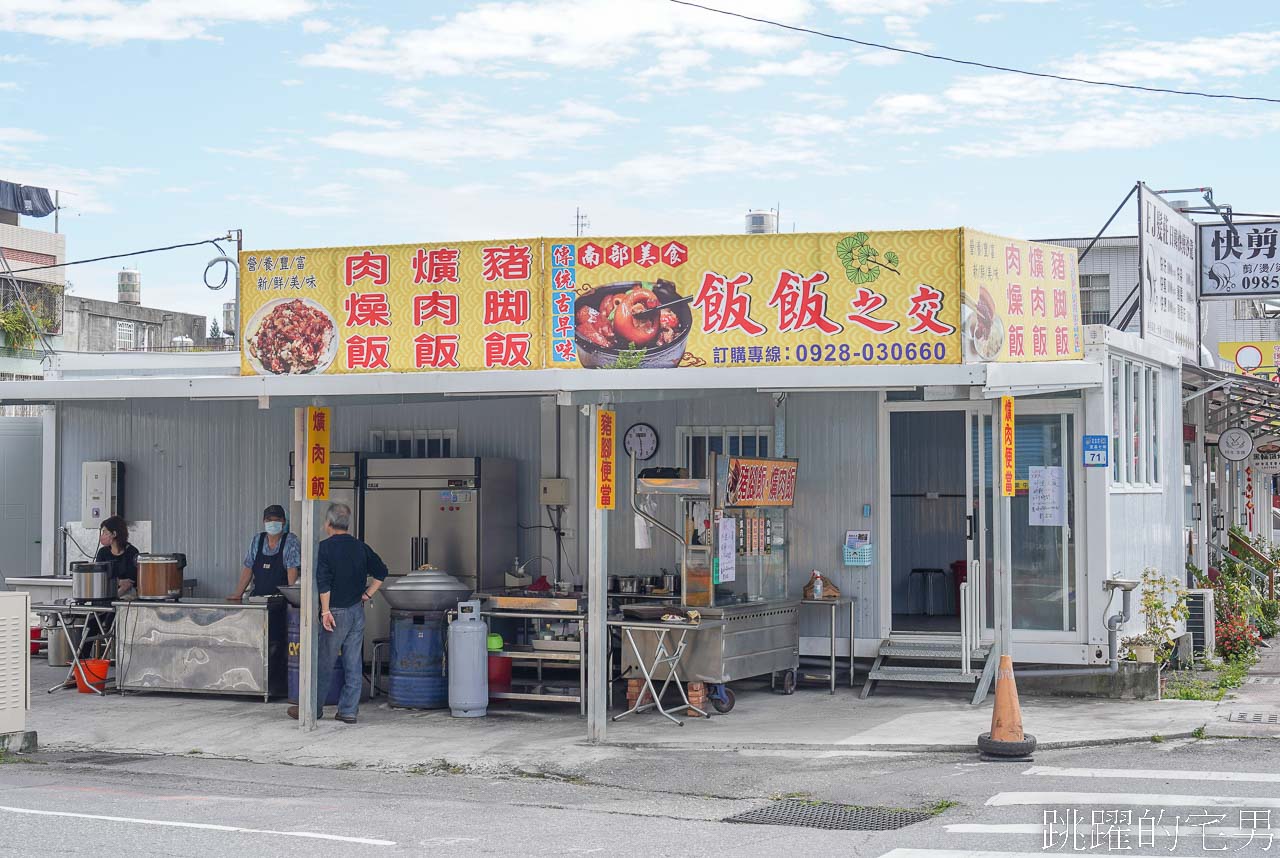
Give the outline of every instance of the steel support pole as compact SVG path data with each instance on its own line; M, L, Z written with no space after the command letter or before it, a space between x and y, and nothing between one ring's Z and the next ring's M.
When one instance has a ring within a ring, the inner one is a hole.
M305 499L306 491L302 452L305 447L307 408L295 408L295 455L296 467L295 491L303 496L301 531L300 599L298 720L301 731L314 731L317 719L316 702L318 679L317 665L318 643L319 606L315 572L315 500Z
M588 506L588 568L586 586L588 597L587 638L588 656L587 683L587 739L593 743L605 742L606 735L609 670L607 659L608 632L606 623L607 605L607 513L597 505L600 484L597 421L602 406L595 404L586 407L588 426L588 474L591 490L586 502ZM633 487L627 486L626 490L629 495Z

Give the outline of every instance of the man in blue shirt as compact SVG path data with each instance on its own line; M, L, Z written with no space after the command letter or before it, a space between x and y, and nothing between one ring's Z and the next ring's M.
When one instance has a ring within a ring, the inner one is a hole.
M285 511L281 505L270 505L263 512L263 530L252 539L244 557L241 574L236 589L227 599L232 602L240 602L252 578L254 596L267 596L279 594L278 587L285 584L293 585L297 582L300 572L301 544L296 534L288 531Z
M349 534L351 511L347 504L333 503L326 512L325 531L329 536L317 545L316 580L320 603L322 628L319 634L317 661L319 668L316 709L318 718L323 716L322 702L327 698L332 671L325 667L334 665L340 651L344 672L344 682L335 719L344 723L355 724L362 683L362 648L365 621L364 606L380 588L388 573L385 563L371 548ZM289 706L288 713L291 718L298 718L298 706Z

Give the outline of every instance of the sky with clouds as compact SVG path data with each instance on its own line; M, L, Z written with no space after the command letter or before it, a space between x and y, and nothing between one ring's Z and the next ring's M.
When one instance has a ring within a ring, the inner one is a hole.
M301 0L0 0L0 178L61 189L70 259L213 237L241 227L249 248L383 243L572 233L577 206L589 215L591 235L741 232L746 209L781 206L783 228L804 231L970 226L1022 237L1092 234L1138 178L1156 187L1214 186L1218 198L1248 212L1280 210L1280 172L1274 164L1280 105L1133 93L966 68L827 40L654 0L522 0L518 2L333 2ZM708 5L868 40L1040 71L1143 85L1280 97L1280 4L1267 0L1207 3L1149 0L703 0ZM207 291L200 281L211 251L200 248L138 259L146 304L212 314L229 295ZM115 262L70 268L75 294L113 299ZM51 219L23 223L52 229Z

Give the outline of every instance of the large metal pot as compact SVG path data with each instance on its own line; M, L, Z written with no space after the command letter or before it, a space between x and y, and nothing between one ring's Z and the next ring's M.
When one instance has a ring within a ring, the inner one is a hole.
M278 591L285 599L288 604L294 607L301 607L300 583L291 585L286 584L277 586Z
M138 558L138 580L137 584L138 598L145 600L156 600L175 599L181 597L183 584L182 573L182 564L177 556L148 555Z
M472 589L455 577L442 570L433 569L413 570L403 576L389 576L379 591L393 610L422 612L427 611L441 611L453 608L460 601L468 599L472 594Z
M106 601L117 597L116 588L111 578L111 564L102 562L82 562L72 564L71 570L72 582L72 591L71 598L76 601Z

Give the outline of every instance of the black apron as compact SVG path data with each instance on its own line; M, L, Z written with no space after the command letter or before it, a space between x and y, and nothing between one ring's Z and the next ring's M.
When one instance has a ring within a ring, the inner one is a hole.
M264 532L259 534L257 550L252 569L253 579L253 595L258 597L275 595L279 593L278 587L287 584L287 571L285 565L285 544L288 534L282 533L279 549L275 555L265 555L265 551L268 535Z

